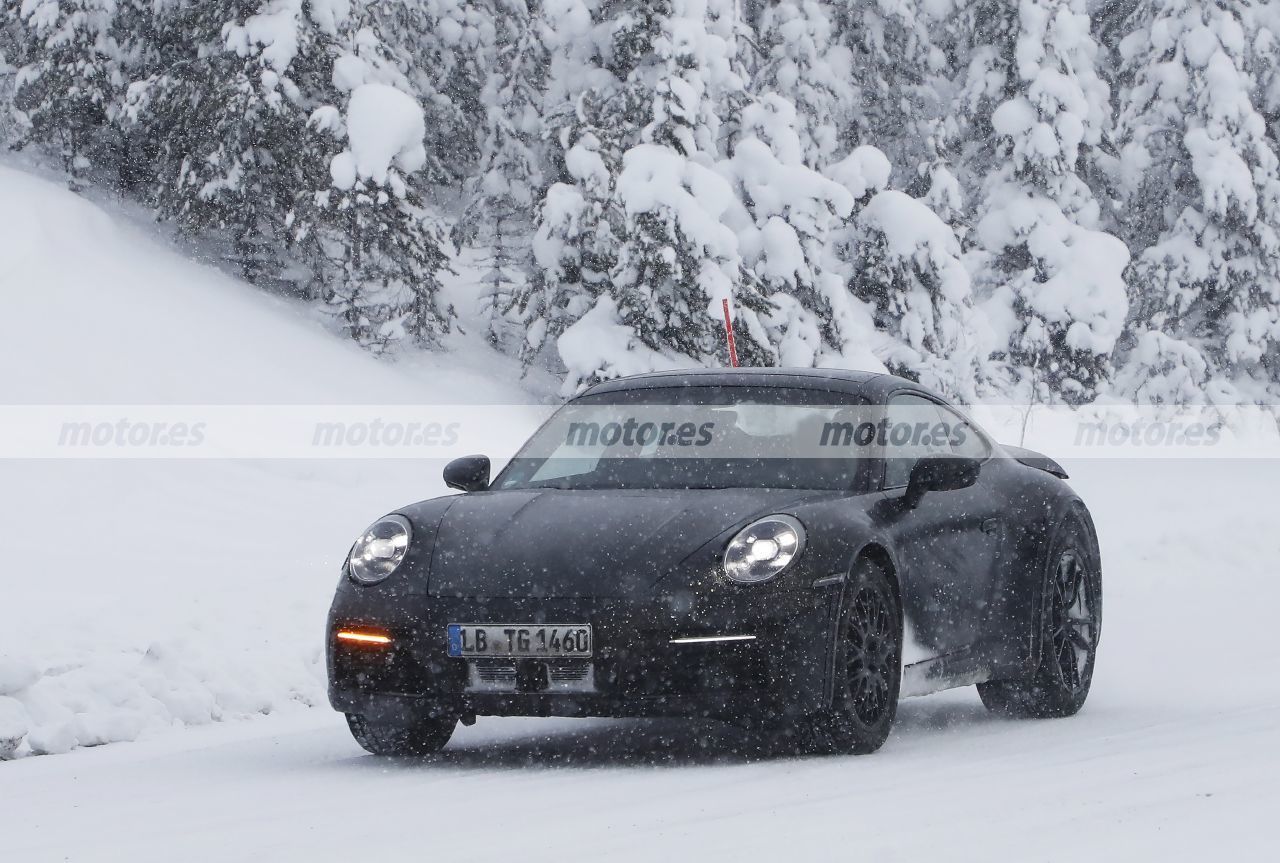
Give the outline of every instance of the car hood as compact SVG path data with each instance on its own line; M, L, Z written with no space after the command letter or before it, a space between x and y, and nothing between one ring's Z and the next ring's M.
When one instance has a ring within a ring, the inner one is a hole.
M796 490L732 489L728 490L512 490L458 496L440 518L429 563L428 593L439 595L482 597L650 597L655 584L701 546L754 515L771 513L810 494Z

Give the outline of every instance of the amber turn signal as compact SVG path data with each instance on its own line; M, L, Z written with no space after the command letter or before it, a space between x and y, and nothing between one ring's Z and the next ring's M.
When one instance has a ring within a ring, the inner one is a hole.
M350 630L341 630L336 633L336 638L340 641L369 645L386 645L391 643L391 638L384 633Z

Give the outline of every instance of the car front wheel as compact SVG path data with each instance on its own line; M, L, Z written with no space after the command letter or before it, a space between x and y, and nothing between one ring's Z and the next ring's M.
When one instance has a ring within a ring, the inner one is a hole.
M864 559L856 565L852 574L838 634L836 657L836 689L832 706L809 719L809 751L854 754L866 754L876 751L886 740L896 715L901 679L902 614L899 600L887 568L877 561Z
M456 728L457 720L452 717L421 717L409 723L403 724L374 720L361 714L345 714L349 728L358 745L373 754L383 756L424 756L439 752L448 742Z

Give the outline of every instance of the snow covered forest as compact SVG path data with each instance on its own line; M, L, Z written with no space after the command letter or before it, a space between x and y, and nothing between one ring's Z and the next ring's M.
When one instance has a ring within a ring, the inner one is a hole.
M446 349L460 314L440 298L441 279L464 264L472 270L485 331L466 335L563 376L566 394L593 380L677 365L726 363L720 300L732 300L737 347L745 365L886 367L966 401L1197 403L1274 403L1280 394L1280 2L1252 0L637 0L9 0L0 29L0 131L6 144L57 164L75 188L96 187L145 206L257 286L317 303L344 334L379 353Z

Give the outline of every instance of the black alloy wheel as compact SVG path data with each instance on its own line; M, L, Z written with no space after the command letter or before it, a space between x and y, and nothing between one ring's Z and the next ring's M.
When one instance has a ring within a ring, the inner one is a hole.
M1067 550L1059 559L1052 585L1052 595L1049 607L1049 622L1053 652L1061 684L1075 693L1088 684L1092 671L1097 644L1097 626L1093 585L1074 550Z
M1017 717L1046 718L1070 716L1079 711L1087 698L1092 682L1100 635L1102 608L1101 574L1097 566L1097 555L1090 553L1092 533L1076 515L1060 531L1053 548L1044 587L1039 639L1039 662L1034 672L1025 679L992 681L978 684L978 692L985 706L990 710Z
M887 739L896 715L901 679L902 612L899 596L887 565L877 560L863 557L851 571L837 633L834 693L830 707L808 717L801 734L804 751L818 753L868 754L880 748Z
M865 726L876 726L883 718L893 691L899 652L898 647L896 611L891 597L877 585L863 585L853 600L846 633L846 672L852 711Z

